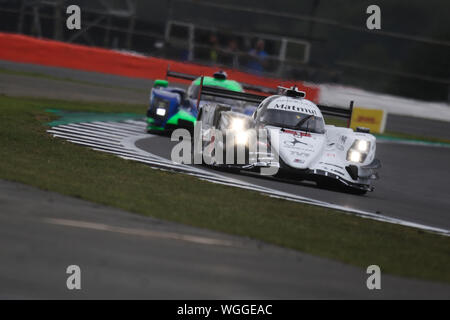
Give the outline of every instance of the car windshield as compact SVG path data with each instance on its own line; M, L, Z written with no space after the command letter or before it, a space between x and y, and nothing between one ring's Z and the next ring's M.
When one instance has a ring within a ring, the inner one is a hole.
M271 125L279 127L305 131L316 133L324 133L324 122L322 117L318 117L310 114L287 111L282 111L274 109L266 109L264 113L260 116L259 121L267 125Z

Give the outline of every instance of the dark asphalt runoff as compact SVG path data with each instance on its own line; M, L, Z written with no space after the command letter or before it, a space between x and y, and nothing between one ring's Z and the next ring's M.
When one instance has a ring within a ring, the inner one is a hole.
M0 299L73 299L83 298L92 299L284 299L317 298L346 299L350 298L373 299L384 298L407 299L411 298L450 299L450 286L446 285L391 276L381 273L381 290L368 290L366 285L367 275L363 269L254 241L141 216L12 182L0 180ZM81 290L68 290L66 282L69 275L66 271L69 265L78 265L81 270Z

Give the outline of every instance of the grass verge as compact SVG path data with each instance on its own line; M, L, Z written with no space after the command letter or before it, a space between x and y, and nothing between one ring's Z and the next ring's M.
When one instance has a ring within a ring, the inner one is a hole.
M254 192L205 182L190 176L150 169L147 165L121 159L109 154L98 152L52 137L46 133L45 123L55 120L55 116L43 111L48 108L82 111L144 113L146 106L136 106L101 103L82 103L30 98L14 98L0 95L0 178L24 183L45 189L142 214L195 226L253 238L361 267L377 263L385 273L438 281L450 282L450 275L448 271L450 238L419 231L415 229L349 216L336 211L267 197Z
M65 77L59 77L37 72L19 71L0 67L0 74L4 74L22 76L30 77L34 78L61 81L90 86L95 87L114 89L126 90L136 92L149 92L145 89L140 89L127 87L117 86L103 84L87 81L79 80L71 78Z
M387 131L382 134L373 134L378 138L394 138L403 140L414 141L437 143L448 144L450 147L450 140L448 139L437 137L424 136L398 132L392 131ZM345 120L329 117L325 117L326 124L347 127L347 121Z

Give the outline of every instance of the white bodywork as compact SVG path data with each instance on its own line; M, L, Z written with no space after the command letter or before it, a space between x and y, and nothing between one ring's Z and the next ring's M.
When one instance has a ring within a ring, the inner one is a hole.
M316 133L299 130L288 129L272 126L265 126L270 132L271 142L282 161L291 169L306 170L310 170L312 174L321 174L327 176L334 177L342 182L348 182L351 184L358 184L370 186L372 180L376 177L372 169L365 168L373 163L375 159L376 145L376 138L371 134L360 132L354 132L351 128L338 127L331 125L325 125L325 133ZM282 96L271 101L267 109L277 108L281 112L301 112L306 114L310 114L323 119L322 113L318 107L309 100ZM349 155L359 142L357 141L362 141L363 146L368 146L366 150L359 161L351 161ZM356 177L352 177L345 167L354 166L358 168ZM272 143L278 140L277 143Z
M334 125L325 125L326 134L312 133L307 133L303 131L289 130L287 132L275 127L267 127L271 132L271 134L278 134L279 144L279 149L274 151L278 152L280 158L289 166L294 169L300 169L321 170L335 174L346 180L356 183L367 184L370 177L368 173L365 178L361 177L357 179L353 179L344 167L354 165L361 168L372 163L375 157L376 145L376 139L373 135L365 133L355 132L351 129L333 126ZM363 162L354 162L347 160L347 155L349 150L356 140L364 140L370 142L370 148L368 154Z
M291 97L279 95L269 97L262 102L251 118L247 116L229 111L219 111L220 117L217 123L208 120L218 114L217 107L205 108L205 112L202 118L206 122L202 131L202 140L205 144L211 140L209 134L210 130L216 128L223 131L230 129L234 119L246 118L247 123L246 130L256 129L259 133L262 128L267 134L267 139L262 144L260 134L258 133L258 148L254 148L254 142L247 142L249 161L241 165L242 169L254 169L260 167L277 167L285 176L307 180L338 182L351 188L366 191L372 191L372 180L377 179L376 169L380 167L379 161L375 159L376 145L376 139L372 134L361 132L355 132L351 129L324 124L322 111L312 102L300 97ZM277 125L274 120L269 121L263 117L271 109L276 109L270 111L271 116L292 123L283 127ZM260 150L260 144L267 146L268 141L271 149ZM210 163L219 163L213 158ZM310 119L313 127L308 126ZM308 122L307 128L302 127ZM232 166L228 163L224 166Z

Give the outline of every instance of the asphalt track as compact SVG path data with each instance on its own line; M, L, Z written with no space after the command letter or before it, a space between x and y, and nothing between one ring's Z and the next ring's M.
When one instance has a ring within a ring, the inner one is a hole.
M387 298L404 299L411 298L450 299L450 286L382 274L381 290L368 290L366 286L367 275L363 269L246 239L140 216L16 183L0 181L0 299L77 299L82 298L97 299L326 299L346 299L350 298L369 299ZM66 268L70 265L78 265L81 270L81 290L68 290L66 286Z
M0 298L205 298L434 298L450 298L449 286L383 275L383 290L376 292L367 290L365 285L366 273L361 269L252 241L129 214L119 210L105 207L14 183L0 181L0 256ZM312 186L239 175L240 179L317 199L397 217L434 226L450 229L450 203L448 192L450 149L430 147L387 144L378 144L378 155L383 163L382 177L373 193L363 197L318 189ZM0 93L18 96L38 96L76 100L125 102L141 103L147 100L151 81L62 69L1 62L0 67L48 74L65 80L50 79L37 76L0 73ZM167 136L138 140L137 147L168 158L170 150ZM79 264L83 271L82 290L78 292L68 291L65 286L65 268L70 264ZM448 134L448 123L427 122L440 135ZM206 239L206 243L229 243L216 245L186 241L193 235ZM407 124L408 118L401 119Z

